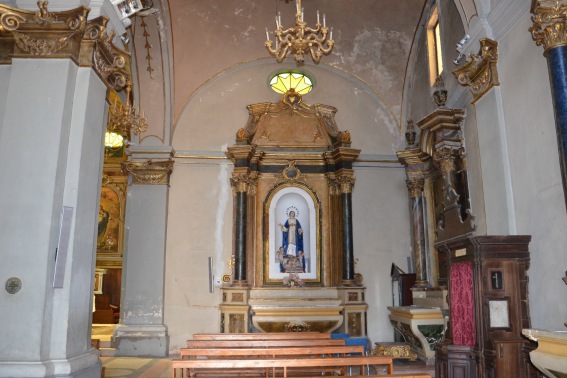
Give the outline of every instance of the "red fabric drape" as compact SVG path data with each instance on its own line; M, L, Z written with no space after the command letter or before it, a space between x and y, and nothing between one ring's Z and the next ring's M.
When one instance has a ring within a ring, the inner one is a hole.
M458 345L475 346L475 322L473 280L473 268L471 262L464 262L462 263L456 263L451 265L450 280L450 299L451 323L453 339L453 344Z

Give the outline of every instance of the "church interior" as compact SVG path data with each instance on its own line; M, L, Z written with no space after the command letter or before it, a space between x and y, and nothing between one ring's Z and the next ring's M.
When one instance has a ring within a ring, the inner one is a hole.
M101 377L104 362L129 356L158 362L161 376L171 376L167 360L177 358L195 334L206 333L322 332L364 347L364 354L394 356L399 366L413 366L433 377L567 377L567 224L567 0L0 0L0 194L0 278L5 288L0 297L0 377Z

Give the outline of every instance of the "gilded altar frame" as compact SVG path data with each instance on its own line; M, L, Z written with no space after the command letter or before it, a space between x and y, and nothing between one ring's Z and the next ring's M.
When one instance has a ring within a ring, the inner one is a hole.
M298 182L286 182L272 188L266 197L263 208L264 242L263 250L264 284L269 285L281 285L284 277L288 275L278 257L278 252L282 244L282 234L279 224L284 224L291 211L295 212L303 231L303 243L304 247L303 256L305 260L303 272L296 272L302 281L307 284L321 284L321 203L314 190L304 183Z

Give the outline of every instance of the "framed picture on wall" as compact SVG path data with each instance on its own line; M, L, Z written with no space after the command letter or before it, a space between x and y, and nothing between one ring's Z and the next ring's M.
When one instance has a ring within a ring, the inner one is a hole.
M297 274L303 282L320 282L320 215L320 206L315 194L306 187L286 184L274 189L267 199L264 212L267 240L264 253L264 283L279 284L290 274Z

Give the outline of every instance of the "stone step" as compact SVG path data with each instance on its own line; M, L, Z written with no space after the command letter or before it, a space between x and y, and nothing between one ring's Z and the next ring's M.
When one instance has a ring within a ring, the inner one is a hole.
M115 348L105 347L101 347L100 349L99 347L100 356L103 357L114 357L116 352L116 350Z

